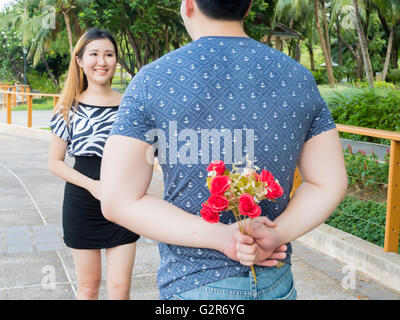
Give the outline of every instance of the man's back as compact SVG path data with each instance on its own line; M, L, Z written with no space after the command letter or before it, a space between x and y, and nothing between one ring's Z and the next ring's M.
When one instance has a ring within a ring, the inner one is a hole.
M154 136L158 136L158 156L163 169L165 188L164 199L188 212L198 215L202 205L210 195L206 185L207 166L212 160L221 159L229 165L233 162L244 161L246 153L258 168L272 171L286 192L277 202L261 202L262 214L273 220L285 209L289 200L294 171L304 143L312 136L335 127L332 118L319 94L313 78L307 69L282 53L250 38L228 37L202 37L143 68L131 83L121 104L126 116L118 118L113 133L126 135L152 143ZM216 251L174 246L160 243L161 264L158 279L162 296L167 299L174 294L249 270ZM225 214L220 221L232 224L235 220L233 215ZM285 262L290 263L290 245Z

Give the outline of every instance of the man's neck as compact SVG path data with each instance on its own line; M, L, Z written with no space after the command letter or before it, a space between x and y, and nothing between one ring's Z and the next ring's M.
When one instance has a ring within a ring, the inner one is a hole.
M202 37L212 36L235 37L250 37L243 31L243 26L241 22L233 21L221 21L211 20L213 21L208 20L198 24L193 29L190 33L192 38L194 41Z

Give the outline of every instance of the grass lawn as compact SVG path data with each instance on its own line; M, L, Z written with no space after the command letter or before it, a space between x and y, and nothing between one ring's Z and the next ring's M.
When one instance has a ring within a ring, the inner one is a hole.
M53 98L35 98L37 99L33 99L33 104L32 106L33 110L52 110L53 108ZM14 111L25 111L27 110L27 106L26 104L22 104L17 106L12 109Z

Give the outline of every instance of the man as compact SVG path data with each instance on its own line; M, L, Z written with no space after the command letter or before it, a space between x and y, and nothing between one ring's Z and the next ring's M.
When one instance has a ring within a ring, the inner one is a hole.
M310 72L286 55L248 37L243 30L243 21L251 6L251 0L182 0L181 16L193 41L142 68L130 84L121 103L118 116L105 148L102 169L102 209L106 218L144 236L160 241L159 245L161 261L157 279L162 299L296 299L291 270L291 241L306 233L326 220L343 198L346 190L347 180L341 146L335 125ZM243 160L243 150L257 167L272 171L286 192L276 202L262 201L262 216L252 223L252 238L239 235L232 214L224 214L220 224L208 224L198 215L209 194L206 184L207 164L219 158L229 164ZM152 175L151 153L148 148L153 144L157 150L164 176L164 201L146 194ZM289 198L296 164L300 169L304 184L289 203ZM288 248L283 267L275 267L277 260L286 255L273 250L286 244ZM257 285L248 266L254 263L262 265L256 267ZM221 136L224 141L223 149L219 144Z

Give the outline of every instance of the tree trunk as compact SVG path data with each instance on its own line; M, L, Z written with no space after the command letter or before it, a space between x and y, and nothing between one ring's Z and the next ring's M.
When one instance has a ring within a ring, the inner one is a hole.
M391 53L392 49L393 40L394 32L394 23L391 28L390 35L389 37L387 51L384 66L382 73L382 81L386 81L386 78L388 71L390 60Z
M398 44L395 40L392 47L392 66L394 69L398 69L399 68L398 61Z
M315 71L315 62L314 58L312 45L309 43L306 44L306 45L309 52L310 60L310 64L312 72L313 71Z
M342 53L343 44L342 37L340 35L341 30L340 29L340 24L339 19L337 19L336 24L337 28L338 40L338 63L341 68L343 67L343 51Z
M299 39L298 38L297 45L295 51L295 60L298 62L300 62L301 56L301 41L303 40Z
M69 17L68 15L68 11L62 11L62 13L63 13L66 26L69 43L71 58L73 55L73 47L72 34Z
M139 48L130 30L129 31L129 27L128 26L125 30L126 34L128 38L128 41L134 52L134 54L136 57L136 64L137 70L140 70L143 65L141 53Z
M333 87L335 85L335 81L333 71L332 62L330 58L329 59L329 54L326 45L322 29L319 20L319 0L315 0L314 3L314 8L317 28L324 56L325 63L328 77L329 84Z
M329 32L328 23L327 23L325 6L325 2L326 1L322 0L321 4L322 6L322 13L324 28L325 32L326 46L329 57L329 58L332 62L331 49L330 39Z
M274 29L275 24L273 23L271 23L271 27L269 32L268 35L266 42L267 45L271 47L272 45L271 41L272 37L272 36Z
M357 41L355 50L349 43L344 40L340 33L338 33L338 37L339 41L343 42L348 49L356 61L355 76L356 79L362 79L362 69L363 67L361 54L360 53L359 44Z
M294 40L292 39L291 38L289 43L288 50L288 56L292 57L294 60Z
M362 26L361 20L359 14L358 0L351 0L353 1L353 5L355 9L355 17L357 30L363 59L366 76L369 87L372 88L374 87L373 75L371 63L368 50L368 46L367 42Z
M164 32L164 39L167 53L168 52L172 51L171 50L170 46L169 35L168 26L166 26L166 28Z
M363 61L361 52L360 45L358 42L356 45L356 66L356 79L359 79L361 82L363 78Z
M56 88L58 88L59 85L57 80L54 75L47 62L43 53L42 51L40 56L42 63L43 63L47 71L47 72L51 78Z

